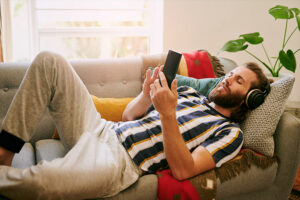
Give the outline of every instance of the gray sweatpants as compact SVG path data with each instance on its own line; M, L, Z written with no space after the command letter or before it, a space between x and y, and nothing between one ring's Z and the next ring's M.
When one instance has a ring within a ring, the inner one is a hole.
M26 141L29 141L40 119L48 108L54 120L60 135L61 140L68 151L64 158L59 158L49 162L42 161L36 165L26 169L20 169L4 166L0 166L0 194L13 199L82 199L111 196L125 189L136 181L140 174L139 168L135 165L111 128L112 123L102 119L95 107L87 89L69 63L63 58L56 54L48 52L42 52L36 58L27 71L19 89L15 96L3 123L2 129Z

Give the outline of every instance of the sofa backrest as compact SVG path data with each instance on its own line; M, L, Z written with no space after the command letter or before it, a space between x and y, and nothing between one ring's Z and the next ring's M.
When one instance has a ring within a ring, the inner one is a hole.
M117 98L122 97L135 97L142 91L142 82L145 71L146 68L151 67L159 66L163 64L167 54L158 54L156 55L150 55L138 57L111 59L88 59L74 60L70 61L75 70L83 81L90 93L98 97L113 97ZM20 63L13 62L11 63L0 63L0 127L11 102L20 84L27 69L30 65L29 61ZM51 138L55 128L53 121L47 111L41 120L36 130L36 134L30 141L32 144L41 139ZM232 60L224 58L219 58L221 63L225 65L225 73L237 66Z
M141 72L142 68L142 61L141 57L136 57L132 58L105 59L74 60L70 62L88 89L90 93L98 97L134 97L141 92L142 86Z

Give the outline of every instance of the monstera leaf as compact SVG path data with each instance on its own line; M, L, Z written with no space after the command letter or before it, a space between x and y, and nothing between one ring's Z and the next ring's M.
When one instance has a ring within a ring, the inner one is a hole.
M293 72L295 72L296 66L296 59L292 50L288 49L286 53L282 49L279 53L279 59L282 65L287 69Z
M297 8L292 8L289 10L292 10L295 14L296 22L297 20L298 29L300 32L300 16L299 18L300 10Z
M270 14L276 19L274 20L279 19L290 19L294 17L294 15L292 11L292 10L285 6L278 5L270 9L269 10L269 14Z
M245 40L251 44L255 44L254 45L262 43L265 40L261 37L260 36L259 38L260 34L259 32L253 32L255 33L250 33L241 35L238 37L241 37L245 39Z
M226 43L225 44L220 50L220 52L226 51L231 52L236 52L245 50L248 46L249 45L245 45L243 44L247 41L244 39L239 39L235 40L231 40Z

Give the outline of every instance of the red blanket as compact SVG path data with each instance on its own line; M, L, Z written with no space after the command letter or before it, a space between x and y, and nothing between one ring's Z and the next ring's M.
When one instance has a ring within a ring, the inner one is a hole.
M192 183L188 180L183 181L179 181L177 180L173 177L170 169L169 169L158 172L157 171L158 177L158 199L161 200L178 200L200 200L200 198L195 188Z

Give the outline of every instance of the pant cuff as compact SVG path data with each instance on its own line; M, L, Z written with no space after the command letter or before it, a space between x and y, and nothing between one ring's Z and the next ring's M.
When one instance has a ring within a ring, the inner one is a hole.
M1 146L10 151L15 153L19 153L25 143L22 139L19 138L4 130L3 129L0 133L0 146Z

